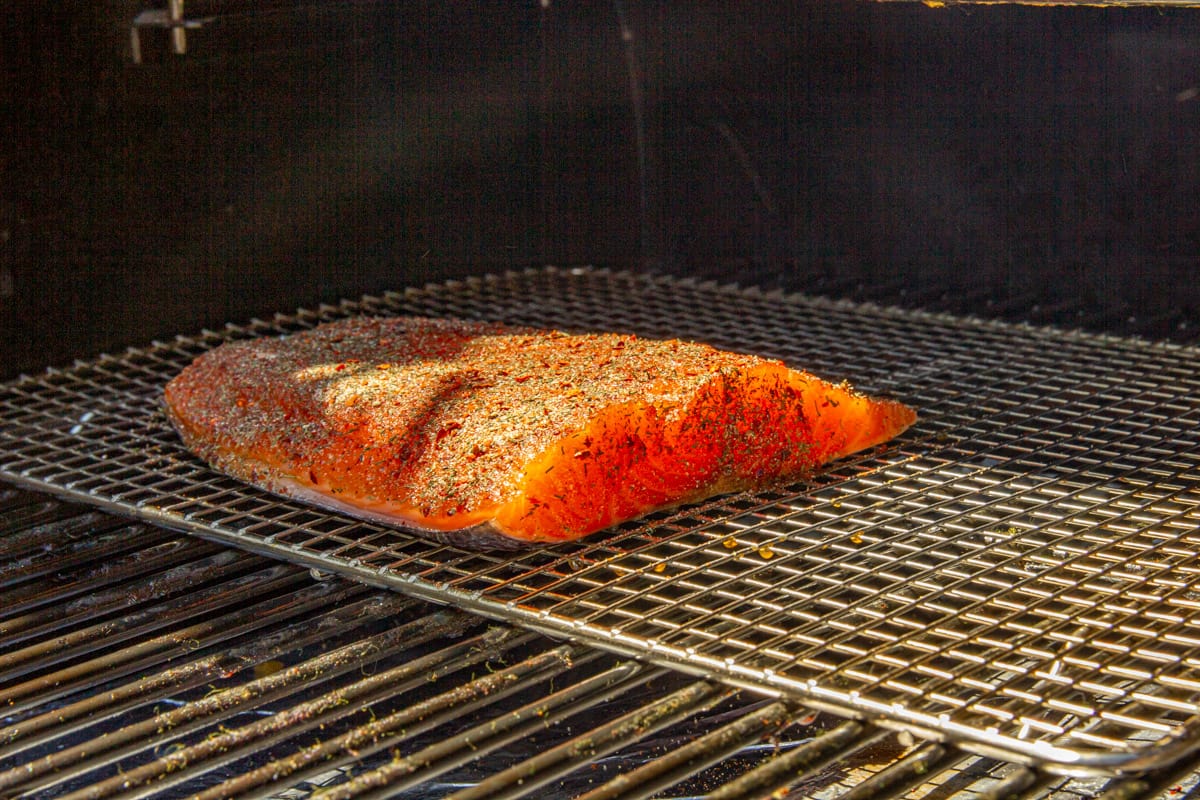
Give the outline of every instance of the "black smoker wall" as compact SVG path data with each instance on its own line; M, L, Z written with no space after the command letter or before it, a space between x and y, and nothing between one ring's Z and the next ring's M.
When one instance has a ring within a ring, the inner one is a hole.
M188 35L188 55L165 53L162 33L143 31L144 65L129 63L129 23L150 0L110 0L37 9L17 4L3 11L0 140L0 377L256 315L467 273L547 263L628 266L859 295L872 286L913 286L1024 304L1082 303L1103 313L1160 317L1168 327L1200 320L1196 273L1200 239L1200 10L928 6L861 2L565 2L394 3L339 0L190 1L189 14L214 18Z

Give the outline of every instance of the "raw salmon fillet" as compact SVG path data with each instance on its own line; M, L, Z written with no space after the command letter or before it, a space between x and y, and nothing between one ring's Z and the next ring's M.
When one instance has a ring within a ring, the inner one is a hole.
M915 412L894 400L874 399L772 360L718 350L703 344L606 333L580 335L459 320L360 317L326 324L294 335L227 343L200 356L165 387L165 411L189 448L220 471L272 492L466 546L489 548L572 540L649 512L728 492L764 487L809 475L822 464L895 437L915 420Z

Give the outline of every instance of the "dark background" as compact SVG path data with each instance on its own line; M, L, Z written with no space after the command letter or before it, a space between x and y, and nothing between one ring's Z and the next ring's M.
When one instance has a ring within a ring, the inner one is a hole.
M0 15L0 104L0 378L271 312L470 273L545 264L630 267L1156 337L1188 338L1200 323L1200 9L1107 9L852 2L495 2L188 2L189 16L213 18L188 34L188 55L167 53L162 31L142 31L145 64L130 63L130 22L150 2L7 5Z

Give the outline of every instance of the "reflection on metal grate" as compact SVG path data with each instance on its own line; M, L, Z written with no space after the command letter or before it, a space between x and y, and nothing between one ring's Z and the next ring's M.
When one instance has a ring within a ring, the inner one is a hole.
M950 745L915 742L911 737L618 657L585 645L567 643L288 565L0 486L0 797L267 797L536 798L753 797L875 798L904 795L991 797L1023 786L1016 796L1082 799L1106 787L1128 798L1166 796L1178 785L1195 785L1194 765L1114 783L1063 778L958 752Z
M1200 597L1196 593L1200 508L1200 352L1193 349L874 308L624 273L544 270L434 286L169 342L22 380L0 388L0 477L52 490L248 549L463 607L548 633L566 634L620 652L964 744L975 751L1080 774L1146 769L1174 761L1195 747L1200 697ZM226 338L274 334L360 311L500 318L522 323L691 337L776 357L904 399L920 409L922 420L890 449L844 461L816 480L771 492L731 497L631 524L582 542L514 555L472 553L278 500L212 473L183 451L158 411L160 387L192 357Z

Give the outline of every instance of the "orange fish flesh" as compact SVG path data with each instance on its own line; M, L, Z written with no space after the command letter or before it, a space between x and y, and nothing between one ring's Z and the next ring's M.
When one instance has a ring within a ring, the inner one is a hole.
M491 548L573 540L650 512L730 492L767 487L804 477L831 460L888 441L915 421L915 412L897 401L870 397L764 358L722 351L703 344L610 333L576 334L461 320L359 317L325 324L295 335L227 343L200 356L166 386L165 412L189 448L220 471L269 491L464 546Z

